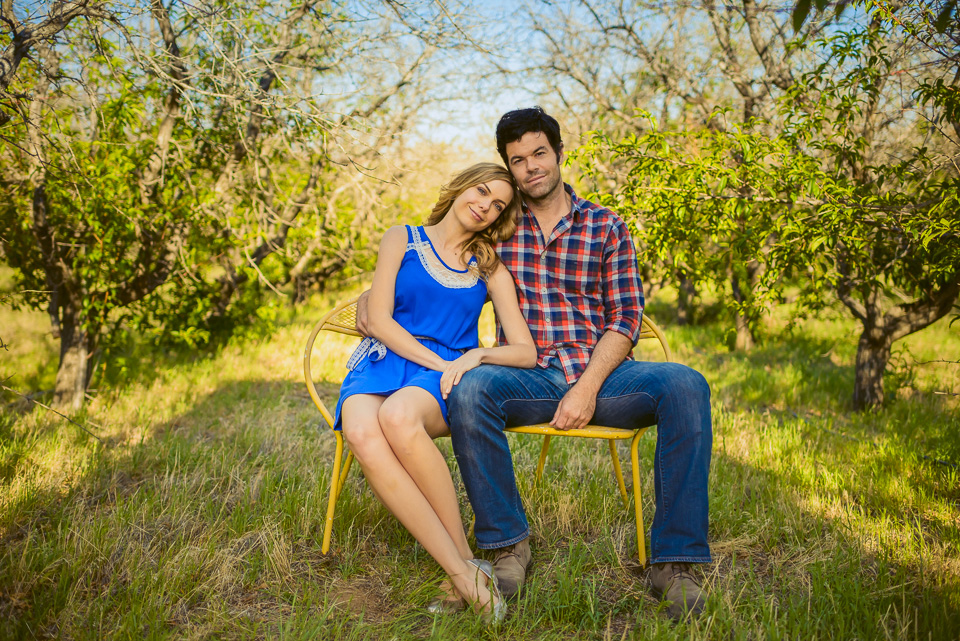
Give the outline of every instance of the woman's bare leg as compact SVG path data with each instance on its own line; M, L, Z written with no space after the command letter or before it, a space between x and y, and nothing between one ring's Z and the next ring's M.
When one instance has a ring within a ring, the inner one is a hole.
M433 507L397 457L385 436L380 423L379 413L385 401L383 397L372 395L355 395L347 399L342 407L343 429L344 435L363 470L367 481L383 504L388 508L448 574L458 592L468 600L485 609L491 601L491 595L486 586L486 580L476 567L467 563L458 546L451 537ZM448 479L450 475L444 463L444 472Z
M446 460L433 441L436 437L449 435L449 429L444 421L438 405L433 396L421 388L407 387L398 391L385 400L379 411L379 419L385 436L398 459L434 510L465 560L474 557L466 538L456 493Z

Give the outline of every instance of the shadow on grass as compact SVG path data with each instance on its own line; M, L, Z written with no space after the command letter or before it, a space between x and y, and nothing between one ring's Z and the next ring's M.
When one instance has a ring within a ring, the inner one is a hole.
M712 383L716 380L722 381L722 385L712 384L726 405L732 408L749 410L768 403L773 399L778 409L793 408L816 409L822 411L849 411L855 373L852 368L838 364L832 356L835 346L834 341L797 335L788 342L772 342L758 347L748 352L703 352L697 355L707 377Z
M82 469L68 487L57 484L39 485L5 506L0 533L0 638L42 635L101 638L101 632L123 630L140 637L148 630L175 637L192 628L231 631L260 626L291 607L290 586L309 583L295 594L302 604L323 620L332 607L310 578L331 562L320 555L317 529L322 520L325 470L333 439L317 430L319 417L301 382L229 381L194 402L175 419L144 423L132 436L117 436L90 450ZM321 385L323 394L336 393L332 385ZM54 574L49 563L56 559Z
M951 638L960 626L960 582L948 560L960 550L960 528L950 515L930 513L929 495L920 487L914 503L906 505L889 486L901 475L939 477L943 471L935 469L918 470L909 462L873 454L884 461L864 462L865 469L854 478L845 478L842 471L852 457L864 455L831 435L795 422L780 423L767 429L767 437L782 443L778 459L766 470L723 453L722 436L716 439L711 484L711 535L714 540L714 579L728 608L765 629L789 637L880 638L885 636L942 639ZM812 469L800 469L810 452L822 452ZM945 546L934 554L924 553L934 545ZM863 478L872 475L876 481L868 487ZM775 432L795 432L782 439Z
M288 631L289 636L340 638L487 636L471 616L431 618L422 612L441 576L436 564L374 499L357 473L352 476L337 510L332 554L319 554L333 441L299 381L225 381L173 418L144 425L137 443L116 443L98 451L72 488L45 490L7 513L0 550L0 633L96 638L106 631L142 636L258 636ZM892 536L917 537L916 546L929 545L934 536L957 541L956 524L933 519L917 506L904 511L895 494L845 481L830 468L850 450L831 436L794 421L760 420L763 438L779 444L769 468L746 463L723 449L729 424L718 428L711 486L712 530L718 562L708 569L713 596L708 617L691 627L713 637L749 636L875 638L887 630L897 636L945 638L960 625L955 577L945 577L940 569L901 562L886 544L878 546L846 514L861 514L889 520ZM532 504L536 563L527 595L514 605L503 635L514 638L603 638L611 632L677 639L688 628L669 625L622 554L632 548L632 516L612 504L620 501L606 470L596 471L593 458L605 458L604 448L554 448L546 476L552 483L529 490L540 439L518 443L518 474ZM642 444L646 523L651 523L653 433ZM810 450L825 452L821 468L809 470L799 463ZM324 401L336 399L337 384L321 383ZM824 505L820 513L809 508L812 494ZM853 503L857 511L838 510Z

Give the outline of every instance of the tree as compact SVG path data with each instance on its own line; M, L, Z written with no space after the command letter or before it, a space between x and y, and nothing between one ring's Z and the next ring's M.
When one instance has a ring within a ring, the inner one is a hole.
M730 126L710 132L664 133L655 129L641 136L629 136L618 141L600 135L583 152L588 168L594 156L622 161L631 171L622 177L613 203L630 214L633 206L648 224L637 231L649 246L673 245L675 251L658 255L661 261L681 259L706 273L717 273L716 264L756 261L763 265L752 307L761 308L782 299L782 288L788 281L801 289L800 307L809 311L827 303L831 292L861 324L853 402L855 410L873 407L884 401L883 376L894 342L931 324L949 312L960 292L960 184L955 163L960 138L955 138L956 93L942 88L957 75L956 59L946 64L932 40L955 37L926 30L927 41L903 39L902 23L895 13L875 11L866 26L841 30L807 44L823 62L801 76L780 103L785 129L776 137L749 127Z
M746 282L747 265L767 266L767 254L779 231L780 210L801 196L805 180L800 169L802 159L809 167L811 158L795 158L788 140L767 136L751 126L727 122L723 127L694 129L689 131L663 131L652 114L647 114L647 131L617 139L598 131L574 155L589 178L613 179L617 187L590 195L620 213L629 225L638 244L646 249L643 259L659 273L680 273L698 286L723 292L731 282L731 273L740 276L732 283ZM782 299L779 288L769 286L772 273L754 269L761 276L751 291L725 301L736 313L736 318L755 322L766 308ZM622 169L615 174L607 173L612 165ZM728 115L719 110L714 118L723 119Z
M367 174L392 131L384 114L403 95L422 96L428 61L455 30L451 17L433 5L309 0L282 6L260 0L162 4L153 0L147 8L112 2L54 2L33 22L4 2L5 52L13 63L4 67L3 108L9 120L0 133L10 143L0 155L2 243L6 260L15 268L28 305L46 307L62 345L54 402L78 408L89 380L93 352L121 325L143 328L163 326L189 341L202 341L212 329L234 326L262 302L262 291L296 278L306 282L311 259L335 270L352 256L349 246L361 233L343 234L350 209L323 216L320 196L328 190L343 203L351 198L337 187L359 171ZM334 237L331 244L320 243L291 262L289 255L272 268L266 260L285 247L290 234ZM404 109L416 109L417 99L401 102Z
M183 190L178 176L160 188L160 173L169 152L171 130L179 109L180 91L174 87L166 94L153 145L126 145L127 131L143 104L128 91L98 107L90 136L85 140L56 141L49 133L57 128L70 131L77 123L62 120L67 113L55 91L64 77L58 51L52 39L61 31L36 29L14 18L11 6L4 7L5 22L14 30L11 41L31 43L37 55L31 93L15 96L13 112L22 115L8 127L9 139L26 144L5 158L4 199L0 212L6 231L2 240L6 259L17 269L22 283L34 292L27 300L38 306L45 300L54 334L61 342L60 358L54 403L79 408L86 386L90 354L95 347L109 310L129 304L149 294L171 274L189 217L184 207L165 203L173 192ZM152 8L166 35L171 64L168 74L181 75L167 13L157 2ZM66 27L69 21L54 19L65 3L56 3L41 25L53 22ZM104 43L95 59L109 66L108 44ZM22 38L23 32L47 33L46 38ZM146 92L157 93L155 85ZM98 17L106 10L101 4Z
M810 194L824 201L814 211L813 221L800 218L785 224L773 261L829 263L822 268L836 295L863 327L858 346L853 406L862 410L879 405L884 399L883 378L893 342L922 329L949 313L960 292L960 178L956 162L960 148L960 112L955 91L941 92L945 76L955 87L960 73L960 56L942 57L932 41L957 41L956 27L938 36L928 7L922 4L906 7L902 16L880 4L870 4L869 26L825 38L814 44L829 54L821 65L804 76L784 106L794 126L785 136L795 147L820 151L824 155L820 171L810 177ZM906 98L892 101L887 87L894 82Z
M34 23L18 18L14 10L12 0L4 0L0 5L0 19L10 31L9 42L5 44L0 60L0 102L4 108L0 109L0 125L5 124L10 118L8 110L14 107L16 97L8 95L8 87L13 80L21 63L31 50L38 46L44 47L73 21L77 17L107 19L112 15L104 8L107 3L88 0L58 1L51 4L48 13L40 20Z
M582 130L599 130L614 138L648 132L650 121L641 114L654 114L660 131L688 131L704 128L725 131L730 122L744 132L750 127L773 135L784 125L777 112L777 101L795 82L795 72L805 64L804 52L791 44L798 38L813 38L830 24L827 19L808 24L796 35L789 29L790 15L782 6L748 0L722 4L707 0L700 3L598 2L579 0L559 4L556 11L531 11L534 28L546 45L544 61L532 63L546 85L559 95L562 103L578 115ZM680 293L678 315L681 320L693 319L696 288L711 284L724 293L736 329L734 348L749 349L755 342L757 315L749 313L762 263L719 261L709 263L721 271L712 276L681 259L659 262L665 271L652 270L651 277L674 280ZM598 193L617 186L603 177L630 171L610 164L604 172L591 172ZM739 214L754 221L764 210L748 211L752 199L740 200ZM663 252L663 247L641 247L641 253ZM718 242L726 246L737 242L737 238L718 238ZM635 210L637 226L650 224ZM594 166L605 161L592 156ZM732 230L749 226L746 220ZM714 117L718 110L724 111L724 117Z

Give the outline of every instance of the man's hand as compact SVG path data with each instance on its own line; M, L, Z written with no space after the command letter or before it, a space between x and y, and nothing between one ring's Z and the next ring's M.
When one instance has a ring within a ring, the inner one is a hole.
M370 293L370 290L365 290L359 297L357 302L356 321L356 329L365 337L370 335L368 324L368 301Z
M550 422L553 427L563 431L582 428L588 424L594 413L596 406L596 395L586 387L576 384L564 395L560 402L554 416Z

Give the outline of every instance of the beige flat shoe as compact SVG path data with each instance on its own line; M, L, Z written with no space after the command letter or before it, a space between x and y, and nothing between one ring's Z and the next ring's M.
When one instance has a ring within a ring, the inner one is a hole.
M448 580L444 580L440 585L441 590L445 596L438 597L430 602L427 607L427 611L432 614L451 614L461 612L466 608L466 601L456 593L452 585Z
M481 612L481 616L486 624L495 626L499 625L504 621L506 614L506 603L499 590L497 579L494 573L492 564L488 561L479 559L471 559L466 562L473 565L481 572L488 577L488 588L491 594L492 603L490 609L485 609Z

